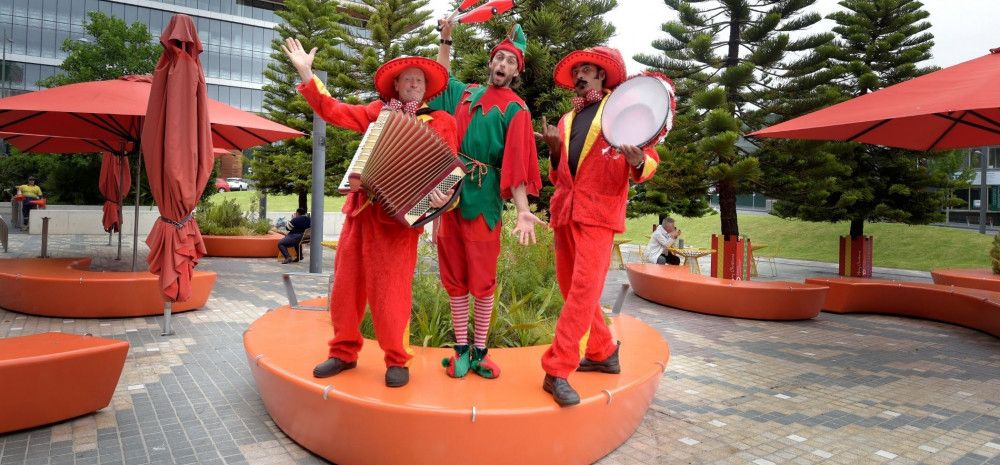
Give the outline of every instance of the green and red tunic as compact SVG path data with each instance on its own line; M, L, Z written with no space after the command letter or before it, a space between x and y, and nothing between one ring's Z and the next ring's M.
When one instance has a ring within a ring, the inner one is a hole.
M481 214L491 230L500 222L504 199L509 199L513 188L524 185L527 193L537 197L541 184L531 116L524 101L512 89L491 86L469 85L452 77L445 91L429 103L430 108L446 111L454 115L457 123L461 157L466 164L469 172L460 192L459 207L462 219L473 220Z

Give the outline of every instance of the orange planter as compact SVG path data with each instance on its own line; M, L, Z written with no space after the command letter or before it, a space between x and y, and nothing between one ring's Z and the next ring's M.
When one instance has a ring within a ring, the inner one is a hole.
M982 268L978 269L937 269L930 271L935 284L949 285L967 288L978 289L996 292L1000 292L1000 275L994 274L990 268Z
M824 310L836 313L875 313L906 316L954 324L980 330L1000 338L1000 293L935 284L906 282L866 278L808 278L806 282L828 286L830 290L823 306Z
M267 257L273 257L278 253L277 244L285 236L275 233L259 236L220 236L202 235L207 252L207 256L220 257L242 257L246 258Z
M822 286L789 282L757 282L714 278L690 273L686 268L666 265L642 264L629 264L626 269L634 293L645 299L667 306L696 312L729 317L769 320L797 320L813 318L819 314L826 295L826 288Z
M0 434L47 424L83 415L106 407L109 403L120 376L129 346L125 341L60 333L46 333L27 336L0 339L0 430Z
M278 307L255 321L243 337L250 368L267 411L284 432L304 447L329 460L342 465L363 464L516 464L592 463L617 447L634 432L651 402L669 356L669 347L657 331L632 317L614 317L612 331L621 341L622 374L574 373L569 379L581 396L582 404L562 409L540 388L544 374L539 363L546 346L490 350L490 356L504 369L501 378L487 381L471 373L464 379L449 379L439 361L454 352L447 349L413 347L410 384L402 388L385 388L383 355L375 341L366 341L357 368L327 379L312 378L312 367L327 358L327 340L332 336L328 313ZM326 306L325 299L317 299L307 304Z
M159 288L157 275L147 272L105 272L89 271L91 258L69 258L65 259L0 259L0 307L17 312L41 316L71 318L111 318L156 315L163 312L164 304ZM216 272L195 271L192 281L193 288L191 298L185 302L175 302L172 308L174 313L192 310L205 305L216 279Z

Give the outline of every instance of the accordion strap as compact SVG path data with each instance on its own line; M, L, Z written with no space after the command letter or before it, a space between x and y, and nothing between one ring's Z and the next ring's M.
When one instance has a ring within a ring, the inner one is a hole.
M476 159L468 155L459 152L458 155L466 161L466 165L469 172L470 179L475 180L477 183L478 187L482 187L482 180L491 168L499 172L499 168Z

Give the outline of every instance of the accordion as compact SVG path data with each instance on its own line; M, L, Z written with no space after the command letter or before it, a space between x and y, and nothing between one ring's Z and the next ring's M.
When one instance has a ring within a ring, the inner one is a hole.
M342 193L350 192L353 185L358 185L367 191L372 200L380 204L388 215L408 226L419 227L443 213L445 209L435 209L430 206L428 194L434 189L446 191L454 187L456 197L466 172L465 167L448 144L429 126L415 117L399 111L384 110L367 129L338 189Z

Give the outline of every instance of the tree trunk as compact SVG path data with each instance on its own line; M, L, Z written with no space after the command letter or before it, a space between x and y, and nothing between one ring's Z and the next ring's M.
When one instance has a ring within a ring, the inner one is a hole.
M862 237L864 228L864 219L852 219L850 226L850 236L853 238Z
M308 208L307 193L305 192L299 192L298 195L298 207L307 211L309 210Z
M721 224L721 231L724 237L739 235L738 223L737 218L735 186L728 182L721 182L717 185L719 197L720 218Z

